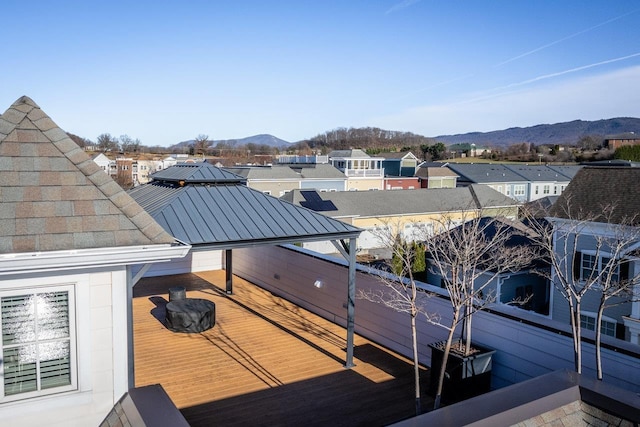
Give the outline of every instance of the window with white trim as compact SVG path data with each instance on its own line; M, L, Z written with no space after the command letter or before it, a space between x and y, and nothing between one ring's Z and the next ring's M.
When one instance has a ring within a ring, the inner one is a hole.
M620 265L625 266L624 263L616 262L612 262L611 257L601 256L599 257L594 254L592 254L585 252L576 252L576 261L578 268L575 272L579 274L579 280L584 281L592 281L596 279L602 270L607 268L607 264L614 268L612 269L610 276L611 283L616 283L620 281ZM627 273L623 274L623 279L626 279ZM605 279L604 275L606 274L606 271L602 278Z
M525 189L526 191L525 185L515 185L514 188L514 196L524 196L525 194Z
M580 315L580 320L581 328L588 330L595 331L596 320L597 318L595 313L587 312L582 312ZM615 337L616 333L617 322L613 319L605 316L603 316L600 330L602 334Z
M550 194L550 185L544 185L543 188L543 194Z
M23 290L7 291L0 293L0 328L2 332L2 360L0 364L2 379L0 383L0 401L6 401L22 399L76 389L74 297L72 284L27 291Z

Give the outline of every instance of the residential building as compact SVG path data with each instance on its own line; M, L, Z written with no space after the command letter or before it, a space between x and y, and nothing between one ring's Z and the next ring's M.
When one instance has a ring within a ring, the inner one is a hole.
M329 162L335 167L347 176L347 190L351 191L384 190L384 169L382 165L384 158L380 157L371 157L363 151L359 149L352 149L348 150L337 150L333 151L328 154Z
M106 174L111 175L111 165L112 161L103 153L98 153L100 154L95 154L91 156L92 159Z
M603 146L611 150L615 150L621 146L636 145L640 144L640 138L632 132L627 134L611 136L605 139Z
M184 257L191 247L178 242L159 225L129 196L28 97L20 97L0 118L0 285L0 302L3 358L0 367L0 426L97 426L109 411L130 388L133 326L130 316L131 290L137 279L132 273L133 265L147 265Z
M443 215L461 219L470 215L518 217L518 203L511 199L486 186L474 184L466 187L446 189L425 189L372 192L342 192L322 193L310 190L297 190L285 195L283 199L361 228L365 230L358 239L358 246L361 251L384 249L379 239L379 232L385 227L399 227L406 238L411 239L418 229L436 230ZM327 253L332 252L336 249L328 245L304 244L316 251Z
M457 181L458 185L466 185L473 183L488 185L501 193L521 202L530 202L544 197L561 194L581 166L559 166L479 163L478 164L448 163L447 167L460 176Z
M225 168L227 171L245 178L248 187L261 191L266 194L271 195L276 197L280 197L287 193L300 188L300 183L301 179L300 175L290 168L286 166L238 166L234 167Z
M417 157L412 152L391 152L389 153L381 153L379 157L383 157L382 167L383 167L386 176L403 177L411 177L415 176L419 161Z
M292 164L288 166L300 175L300 189L315 189L321 192L326 192L345 191L347 188L347 176L333 166L327 163L306 164Z
M420 181L418 177L392 176L384 176L384 190L409 190L416 189L420 188Z
M634 294L612 299L610 306L604 310L604 320L601 326L603 334L640 344L640 304L635 296L640 288L640 259L637 252L640 247L640 197L640 169L628 167L596 167L586 166L578 172L565 191L551 208L550 215L555 226L555 244L559 251L568 250L568 254L558 253L559 257L566 256L565 264L573 267L573 279L583 284L588 278L606 271L608 265L615 269L613 279L625 285L633 284ZM582 301L581 321L583 329L595 330L595 318L602 292L600 286L594 286L584 294ZM552 300L552 318L566 323L570 322L568 304L557 285ZM623 248L617 246L620 241L625 243Z
M457 181L458 175L449 168L447 167L448 163L428 162L422 162L416 170L416 176L419 179L421 188L455 188L457 185Z

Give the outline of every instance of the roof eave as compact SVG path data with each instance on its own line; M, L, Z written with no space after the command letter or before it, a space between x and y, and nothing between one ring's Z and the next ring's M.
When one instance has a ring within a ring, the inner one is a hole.
M191 248L191 246L182 242L177 242L173 244L162 244L91 249L66 250L56 251L3 254L0 256L0 275L5 275L28 272L47 272L86 268L105 267L164 262L185 257Z
M359 231L330 234L323 234L312 236L295 236L283 238L275 238L257 239L241 240L230 242L220 242L212 243L192 244L192 251L211 250L216 250L235 249L259 246L264 245L270 245L289 244L305 242L310 242L325 241L357 238L363 230L357 230Z

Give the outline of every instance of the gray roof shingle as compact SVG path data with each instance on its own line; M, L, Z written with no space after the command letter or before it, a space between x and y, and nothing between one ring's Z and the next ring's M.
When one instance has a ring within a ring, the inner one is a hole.
M517 206L518 202L484 185L473 184L466 187L434 189L399 190L387 191L359 191L325 192L318 193L311 190L294 190L281 198L302 206L322 205L320 210L333 217L345 217L350 216L369 217L446 212L493 208L507 208Z
M172 243L176 240L167 233L130 197L107 175L30 98L22 96L0 118L0 253L15 253Z
M588 166L581 169L572 180L550 210L550 215L558 218L575 219L594 219L599 222L630 223L640 226L640 168L630 167L615 167L611 166L599 167ZM606 215L612 215L608 219Z

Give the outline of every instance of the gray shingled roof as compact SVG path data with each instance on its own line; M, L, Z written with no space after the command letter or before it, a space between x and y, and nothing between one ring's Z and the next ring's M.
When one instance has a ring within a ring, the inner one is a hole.
M437 166L422 166L416 169L415 176L420 177L457 177L459 176L447 167Z
M630 167L592 167L588 166L581 169L572 180L553 206L549 215L560 218L573 219L595 218L599 221L609 222L602 214L613 208L612 223L620 223L632 220L633 224L640 225L640 168Z
M341 179L346 180L346 175L334 166L330 164L316 164L310 167L300 167L295 165L291 165L290 168L300 174L302 178L309 179Z
M42 111L38 105L24 95L0 116L0 253L16 253L173 243L175 239L167 233L116 183Z
M571 177L563 174L558 170L553 169L546 165L511 164L504 166L507 168L530 181L561 182L565 182L570 181Z
M275 179L282 180L280 179L299 180L300 176L290 168L286 166L246 166L242 167L229 167L224 169L229 172L244 177L249 180L256 179Z
M516 182L527 182L527 179L509 169L505 165L497 164L463 164L451 163L447 166L461 177L458 181L484 184L493 183Z
M193 245L224 248L318 240L330 240L357 237L361 231L360 229L265 194L237 182L220 182L215 184L205 183L193 179L183 184L155 181L132 189L129 193L150 215L170 233L179 239ZM199 168L217 168L207 163L200 163Z
M335 150L329 153L328 156L329 159L336 158L371 158L367 153L360 149L350 149L348 150Z
M484 185L473 184L466 187L434 189L372 191L316 192L312 190L294 190L281 198L312 209L315 203L320 210L333 217L347 217L351 216L366 217L372 217L432 213L479 209L510 207L517 206L518 202Z

